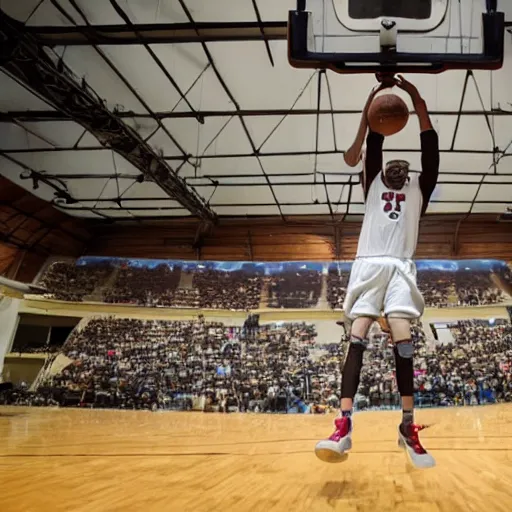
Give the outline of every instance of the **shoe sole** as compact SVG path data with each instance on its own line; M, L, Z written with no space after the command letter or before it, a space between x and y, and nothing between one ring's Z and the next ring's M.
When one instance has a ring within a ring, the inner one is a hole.
M415 463L410 452L406 443L400 431L399 430L398 444L399 448L403 449L404 450L407 457L407 458L413 467L419 469L429 469L433 467L435 467L435 462L433 466L422 466Z
M323 447L318 448L317 446L315 449L315 453L318 458L324 462L333 463L338 463L346 461L348 457L347 451L352 448L352 442L350 438L344 440L343 445L343 451L339 451Z
M400 448L404 451L408 461L409 461L412 466L416 468L417 467L412 459L411 454L410 454L405 441L403 438L401 433L399 432L398 444L399 448Z
M315 452L317 458L324 462L331 463L340 463L346 461L348 458L348 454L344 452L345 453L340 453L332 450L326 449L316 449Z

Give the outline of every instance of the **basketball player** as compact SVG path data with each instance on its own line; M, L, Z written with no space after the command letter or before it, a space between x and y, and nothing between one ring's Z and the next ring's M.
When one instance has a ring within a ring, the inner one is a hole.
M373 322L383 314L387 319L393 341L397 384L402 400L402 420L398 429L398 440L416 467L427 468L435 465L434 459L421 445L418 434L422 427L415 425L413 415L413 345L411 337L411 320L419 318L424 310L424 302L416 284L416 270L413 258L416 249L420 217L424 214L437 182L439 167L438 135L433 128L425 102L414 85L400 76L387 80L372 91L364 109L357 137L345 156L346 164L355 166L364 159L362 179L366 210L359 240L357 256L352 268L344 307L345 315L351 324L349 346L342 374L341 414L335 421L336 430L329 438L316 444L316 454L320 459L331 462L343 460L344 453L351 448L353 400L358 387L368 332ZM383 166L383 136L369 130L367 114L370 105L377 92L391 85L396 85L410 95L419 121L421 146L421 174L409 176L409 162L394 159ZM361 150L366 136L366 150L364 156Z

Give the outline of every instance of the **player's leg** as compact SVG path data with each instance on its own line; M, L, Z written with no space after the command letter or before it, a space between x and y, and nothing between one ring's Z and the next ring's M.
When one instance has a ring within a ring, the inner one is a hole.
M398 429L399 445L404 448L413 465L419 468L428 468L435 466L435 460L424 448L419 439L419 433L422 427L414 423L414 376L413 355L414 349L411 334L411 319L395 318L388 316L388 320L394 344L394 350L397 386L401 397L402 405L402 420Z
M390 315L387 320L389 325L394 346L393 348L396 366L396 376L398 389L401 397L402 407L402 421L401 425L406 425L414 423L414 379L413 356L414 349L411 334L411 320L404 318L396 318Z
M341 395L341 406L339 415L335 420L335 430L330 437L317 443L315 450L317 457L326 462L341 462L346 457L345 453L352 448L352 419L353 401L359 385L364 353L367 345L367 335L374 318L365 316L356 318L352 324L350 333L348 333L349 341L347 345L347 350L342 370Z
M385 266L363 260L358 260L354 264L349 284L346 303L344 308L346 317L354 319L347 331L349 338L349 344L342 372L341 397L341 407L342 415L350 415L353 407L353 400L358 388L363 357L368 342L367 338L368 332L372 324L381 314L388 282L392 275ZM352 299L351 295L356 295Z
M355 319L348 334L349 340L347 352L342 370L341 395L341 416L351 418L354 398L358 388L359 384L364 352L367 346L367 338L368 332L372 324L375 320L374 317L362 316Z
M382 309L386 285L386 272L382 272L381 267L365 261L357 260L353 266L344 307L346 318L353 320L346 333L349 339L342 371L342 380L341 389L342 395L340 416L335 419L335 432L328 438L316 444L315 452L320 459L329 462L338 462L344 459L345 452L351 448L352 416L353 400L358 388L364 353L367 345L367 336L369 329L375 318L379 316Z
M414 363L413 359L414 349L411 330L411 320L420 316L423 310L422 302L418 301L415 280L400 272L396 272L389 284L385 299L385 311L390 329L394 347L397 386L401 397L402 405L402 420L399 426L399 443L406 451L415 466L425 468L434 466L435 462L431 455L424 449L419 440L420 427L414 423Z

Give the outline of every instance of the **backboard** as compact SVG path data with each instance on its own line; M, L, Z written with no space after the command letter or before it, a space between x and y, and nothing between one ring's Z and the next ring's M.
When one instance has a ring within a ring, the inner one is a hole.
M374 73L380 71L393 72L438 73L450 69L498 69L502 66L505 28L504 14L497 11L497 0L302 0L298 0L296 11L290 11L288 27L289 59L292 66L302 68L328 68L340 73Z

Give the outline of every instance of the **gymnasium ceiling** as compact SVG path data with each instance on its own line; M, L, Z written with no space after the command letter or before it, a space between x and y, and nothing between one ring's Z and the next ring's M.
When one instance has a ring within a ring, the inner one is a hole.
M296 5L294 0L0 0L0 10L23 23L60 72L65 66L74 73L76 83L101 100L114 117L137 134L160 157L166 172L179 177L180 201L171 199L168 192L153 180L147 181L131 159L102 145L96 137L42 94L31 91L8 67L0 68L0 174L69 214L99 220L125 220L189 216L190 209L217 216L353 215L365 212L357 176L344 167L341 151L352 143L368 91L374 85L372 76L346 76L293 69L288 65L284 26L288 10ZM503 213L512 201L512 66L511 39L507 33L505 68L496 72L476 71L472 77L459 70L436 76L411 76L427 101L442 145L441 176L429 213ZM386 158L407 158L419 170L417 123L412 119L405 131L386 140ZM241 30L246 40L210 41L233 38ZM226 23L241 22L233 30L226 30ZM180 25L155 27L154 23Z
M73 218L59 211L46 201L35 196L4 177L0 175L0 276L13 258L17 250L26 250L45 256L56 254L75 256L81 253L92 237L83 220Z

